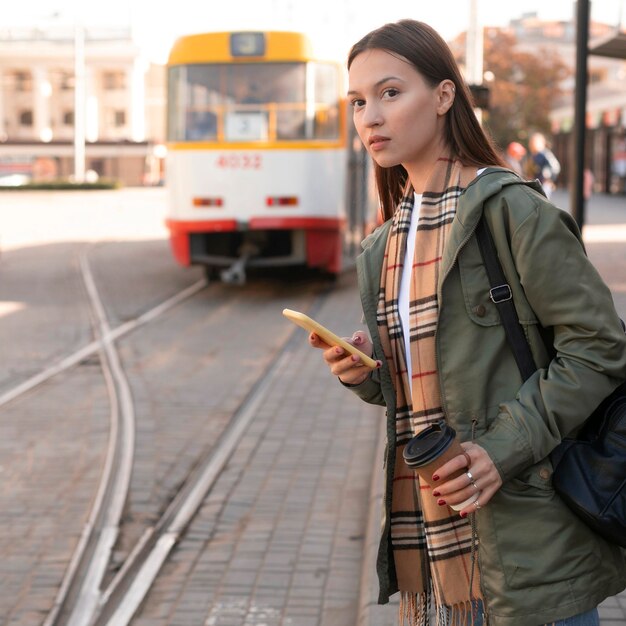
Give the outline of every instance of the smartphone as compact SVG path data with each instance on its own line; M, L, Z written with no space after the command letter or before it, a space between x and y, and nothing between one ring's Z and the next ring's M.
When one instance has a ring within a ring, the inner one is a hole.
M339 346L351 354L359 356L363 364L370 369L375 369L377 365L376 361L345 340L338 336L328 329L303 313L289 309L283 309L283 315L296 324L308 331L316 334L325 342L331 346Z

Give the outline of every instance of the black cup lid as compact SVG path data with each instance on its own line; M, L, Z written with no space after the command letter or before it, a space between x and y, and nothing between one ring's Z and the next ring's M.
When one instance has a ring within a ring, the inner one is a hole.
M439 456L450 446L456 435L455 430L444 422L439 422L428 427L412 438L403 451L403 456L406 463L411 467L417 467L428 464Z

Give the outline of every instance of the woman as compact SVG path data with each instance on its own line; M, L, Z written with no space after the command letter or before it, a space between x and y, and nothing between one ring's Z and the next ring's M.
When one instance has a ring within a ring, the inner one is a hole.
M400 590L402 623L427 624L431 598L443 623L503 626L538 626L543 624L598 625L597 604L626 587L626 568L621 550L598 537L571 513L552 490L549 452L626 377L626 342L609 292L585 256L577 229L570 217L547 202L536 183L527 183L503 168L496 151L475 120L468 92L446 43L428 25L406 19L371 32L353 47L348 59L350 101L358 134L375 162L376 182L386 222L365 241L357 266L363 310L371 338L357 331L351 341L380 360L381 367L373 372L339 348L331 348L312 333L310 344L321 349L331 372L365 401L387 406L386 496L378 566L381 603ZM473 232L484 211L539 371L523 384L494 305L489 298L489 283ZM438 487L431 489L405 465L401 451L414 434L443 419L458 432L465 451L435 471ZM536 327L552 327L556 357L551 360ZM466 501L479 490L479 499L455 513L449 506ZM461 467L466 473L447 481Z

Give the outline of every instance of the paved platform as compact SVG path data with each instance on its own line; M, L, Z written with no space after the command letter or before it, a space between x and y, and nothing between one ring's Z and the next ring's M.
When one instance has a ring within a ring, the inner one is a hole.
M383 447L383 410L361 402L332 379L322 364L319 353L308 348L305 331L297 330L287 358L279 362L271 390L263 401L260 411L157 582L132 626L397 626L397 605L378 606L374 564L380 520ZM612 288L619 311L626 320L626 198L595 196L590 203L585 234L590 256ZM360 326L359 300L353 275L343 276L332 297L313 315L341 334L348 334ZM606 600L600 608L601 626L626 626L626 592ZM553 200L561 206L567 206L567 197L558 192ZM42 610L27 623L41 623ZM0 624L17 623L0 616ZM8 560L4 570L14 566Z

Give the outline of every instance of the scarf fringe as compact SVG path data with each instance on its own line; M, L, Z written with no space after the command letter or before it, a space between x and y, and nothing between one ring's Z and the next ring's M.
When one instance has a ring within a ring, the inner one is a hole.
M399 608L399 626L430 626L434 616L436 626L472 626L476 623L480 623L478 612L479 601L470 601L448 606L437 606L433 615L431 611L431 592L425 593L401 592Z
M399 626L430 626L430 619L431 591L427 593L401 592L399 608Z

